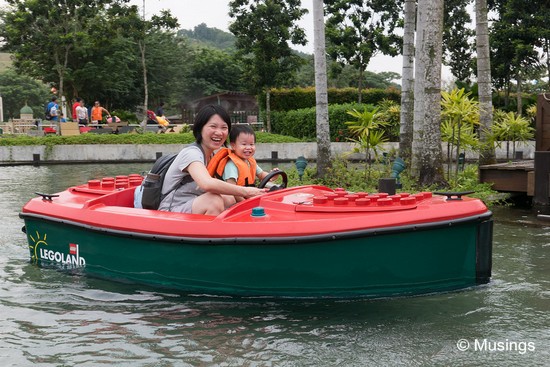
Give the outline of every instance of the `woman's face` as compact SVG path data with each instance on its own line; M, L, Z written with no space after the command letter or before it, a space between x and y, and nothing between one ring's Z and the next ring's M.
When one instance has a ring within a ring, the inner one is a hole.
M218 149L226 142L229 131L228 125L226 123L218 114L213 115L203 127L201 132L202 140L202 145L206 148L213 151Z

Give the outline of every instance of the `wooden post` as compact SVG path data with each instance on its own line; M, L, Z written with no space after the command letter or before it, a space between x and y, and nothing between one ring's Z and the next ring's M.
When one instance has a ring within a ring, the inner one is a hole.
M550 193L549 189L550 167L550 151L536 151L535 154L534 166L535 174L535 185L534 192L533 205L538 206L546 206L550 205Z

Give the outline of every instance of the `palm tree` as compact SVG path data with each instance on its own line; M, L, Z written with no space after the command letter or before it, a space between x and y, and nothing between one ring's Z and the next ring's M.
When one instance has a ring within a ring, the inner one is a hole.
M493 121L492 90L491 79L489 32L487 13L487 0L475 0L476 24L476 41L477 63L477 75L479 103L480 138L482 145L480 156L480 164L491 164L496 162L496 159L494 146L491 142L491 128Z
M413 95L414 87L414 37L416 13L416 0L405 0L404 5L404 24L403 47L402 85L401 94L400 134L399 145L399 155L406 161L410 161L411 157L413 133L414 111L414 99Z
M324 0L313 0L314 43L315 84L316 96L316 123L317 145L317 177L324 178L330 165L331 158L330 137L330 133L328 113L328 103L327 80L326 63L325 40L324 5Z
M444 178L440 128L441 116L440 102L442 53L443 13L443 0L418 0L417 33L415 53L414 113L414 120L412 152L412 176L417 178L418 184L424 186L437 185L446 186L447 184Z
M366 160L366 180L370 179L371 148L373 150L376 158L378 151L378 146L388 140L384 135L384 131L378 129L388 124L383 120L378 112L378 107L371 111L369 111L365 107L362 113L355 109L346 112L351 116L357 119L353 121L346 121L345 123L350 131L352 137L350 140L354 142L358 145L360 150L365 152Z

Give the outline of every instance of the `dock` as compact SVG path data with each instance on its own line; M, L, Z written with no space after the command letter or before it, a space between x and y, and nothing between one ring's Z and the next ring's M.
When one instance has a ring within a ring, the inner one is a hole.
M530 196L534 195L535 166L534 160L523 160L517 161L479 166L479 181L485 183L491 183L494 190L504 192L524 194Z
M536 138L534 160L520 160L503 163L479 166L479 181L485 183L491 183L494 190L516 194L523 194L533 197L533 205L550 208L550 95L542 94L538 95L537 102L536 129Z

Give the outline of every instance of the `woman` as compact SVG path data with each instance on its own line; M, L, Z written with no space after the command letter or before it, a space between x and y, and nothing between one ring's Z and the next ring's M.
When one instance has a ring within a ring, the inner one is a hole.
M168 170L164 182L162 191L165 196L160 205L158 210L198 214L217 215L235 202L235 195L247 198L263 194L266 190L253 187L237 186L211 177L206 167L214 152L225 144L231 127L231 122L228 114L222 107L215 105L209 105L202 108L198 113L194 121L193 130L196 142L182 149Z

